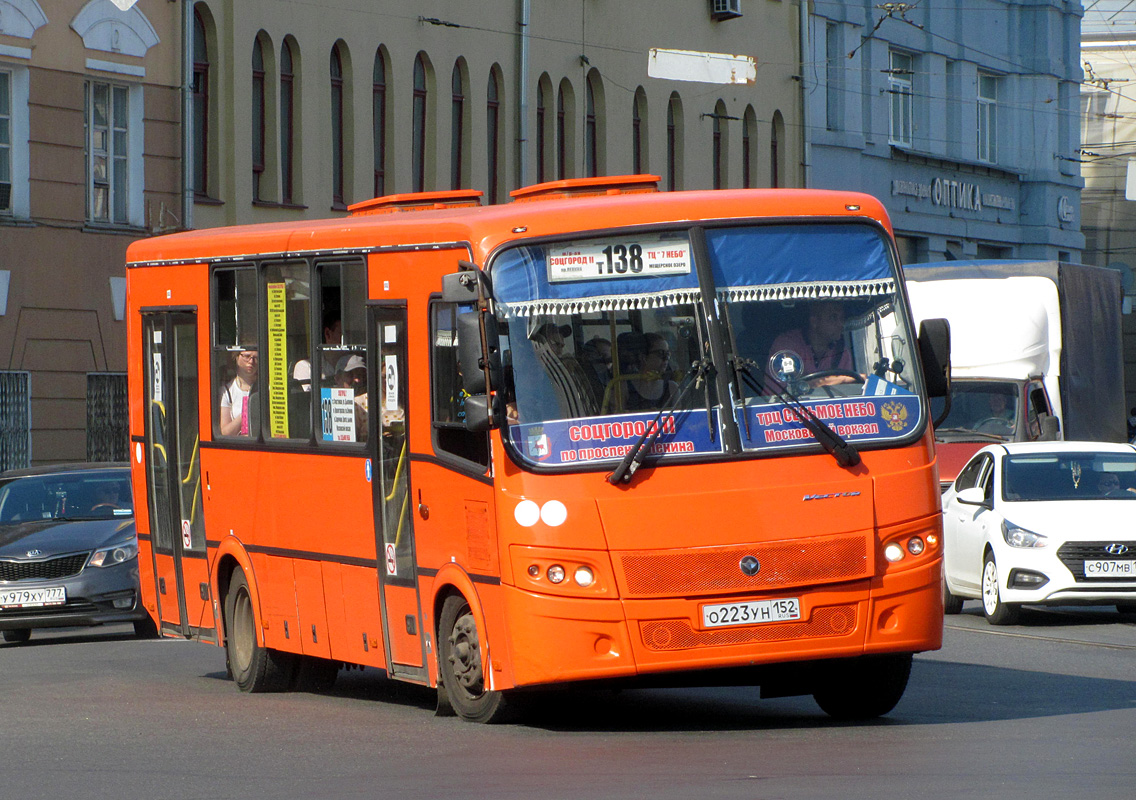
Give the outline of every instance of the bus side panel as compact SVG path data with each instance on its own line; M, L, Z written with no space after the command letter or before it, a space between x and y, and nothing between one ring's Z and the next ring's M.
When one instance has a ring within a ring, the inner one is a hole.
M878 471L874 478L877 507L876 513L877 523L881 528L935 515L941 515L941 497L930 429L928 425L927 433L922 440L903 452L910 455L910 463L921 464L917 469L901 470L899 462L893 462L894 469Z
M208 559L202 553L202 557L183 557L182 562L183 577L186 593L187 620L190 625L204 631L214 628L211 599L208 589L210 579Z
M162 621L173 624L181 625L180 611L177 595L177 580L173 555L168 553L156 553L154 559L155 569L154 582L150 585L151 590L156 590L162 611Z
M385 668L386 658L384 651L378 595L377 573L375 568L323 563L324 587L332 658L349 663Z
M303 654L329 659L331 654L324 590L323 566L320 562L306 559L296 559L292 562L295 579L300 643Z
M252 559L256 573L261 606L261 623L264 633L264 646L289 652L302 653L302 645L298 634L299 624L297 611L293 559L286 557L254 554Z

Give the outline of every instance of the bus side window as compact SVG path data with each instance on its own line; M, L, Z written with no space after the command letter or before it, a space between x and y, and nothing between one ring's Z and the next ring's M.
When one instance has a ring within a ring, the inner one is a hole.
M465 400L467 396L457 356L457 334L455 321L456 305L433 301L430 307L431 333L432 411L435 449L441 453L448 453L487 468L489 461L488 434L468 431L465 427Z
M368 399L365 362L366 348L366 273L362 261L352 260L348 262L320 263L317 268L319 284L319 301L316 345L318 370L312 370L311 379L320 410L316 439L320 441L356 442L366 440ZM357 413L353 423L342 415L336 416L324 410L331 407L333 394L342 394L346 389Z
M259 374L257 272L254 266L216 269L213 274L214 317L212 351L212 373L214 382L213 415L214 435L256 438L256 417L254 405Z

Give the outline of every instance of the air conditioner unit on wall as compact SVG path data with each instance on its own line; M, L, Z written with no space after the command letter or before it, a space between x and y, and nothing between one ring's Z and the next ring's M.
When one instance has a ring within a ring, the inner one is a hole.
M742 16L740 5L742 0L711 0L711 17L717 21L722 21Z

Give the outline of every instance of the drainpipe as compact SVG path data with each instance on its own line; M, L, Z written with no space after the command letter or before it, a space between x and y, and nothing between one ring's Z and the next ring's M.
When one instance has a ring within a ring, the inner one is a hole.
M529 73L530 41L529 30L531 15L531 0L520 0L520 10L518 46L518 114L517 137L518 180L520 188L529 185L528 169L529 87Z
M189 230L193 226L194 190L193 184L194 160L192 132L193 120L193 0L183 0L182 5L182 100L182 118L181 135L182 157L182 230Z
M803 188L809 188L809 175L811 156L809 99L806 84L806 65L811 62L809 35L809 26L810 18L808 5L810 0L799 0L800 4L799 40L800 44L800 65L801 73L800 77L802 109L801 111L803 156L802 160L803 176Z

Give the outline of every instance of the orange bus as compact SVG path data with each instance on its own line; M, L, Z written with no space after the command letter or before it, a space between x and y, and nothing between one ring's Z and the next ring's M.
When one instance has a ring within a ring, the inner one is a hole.
M942 634L940 499L927 397L945 392L950 332L934 320L914 332L889 221L881 203L866 195L804 190L658 192L654 175L557 181L517 190L509 204L481 208L476 190L397 195L356 204L347 218L193 231L135 242L128 252L130 429L144 604L163 634L223 645L237 687L252 692L327 687L343 665L379 667L388 677L437 688L439 711L479 722L500 719L529 690L567 684L760 685L763 696L810 694L834 717L867 718L891 711L906 687L913 653L939 648Z

